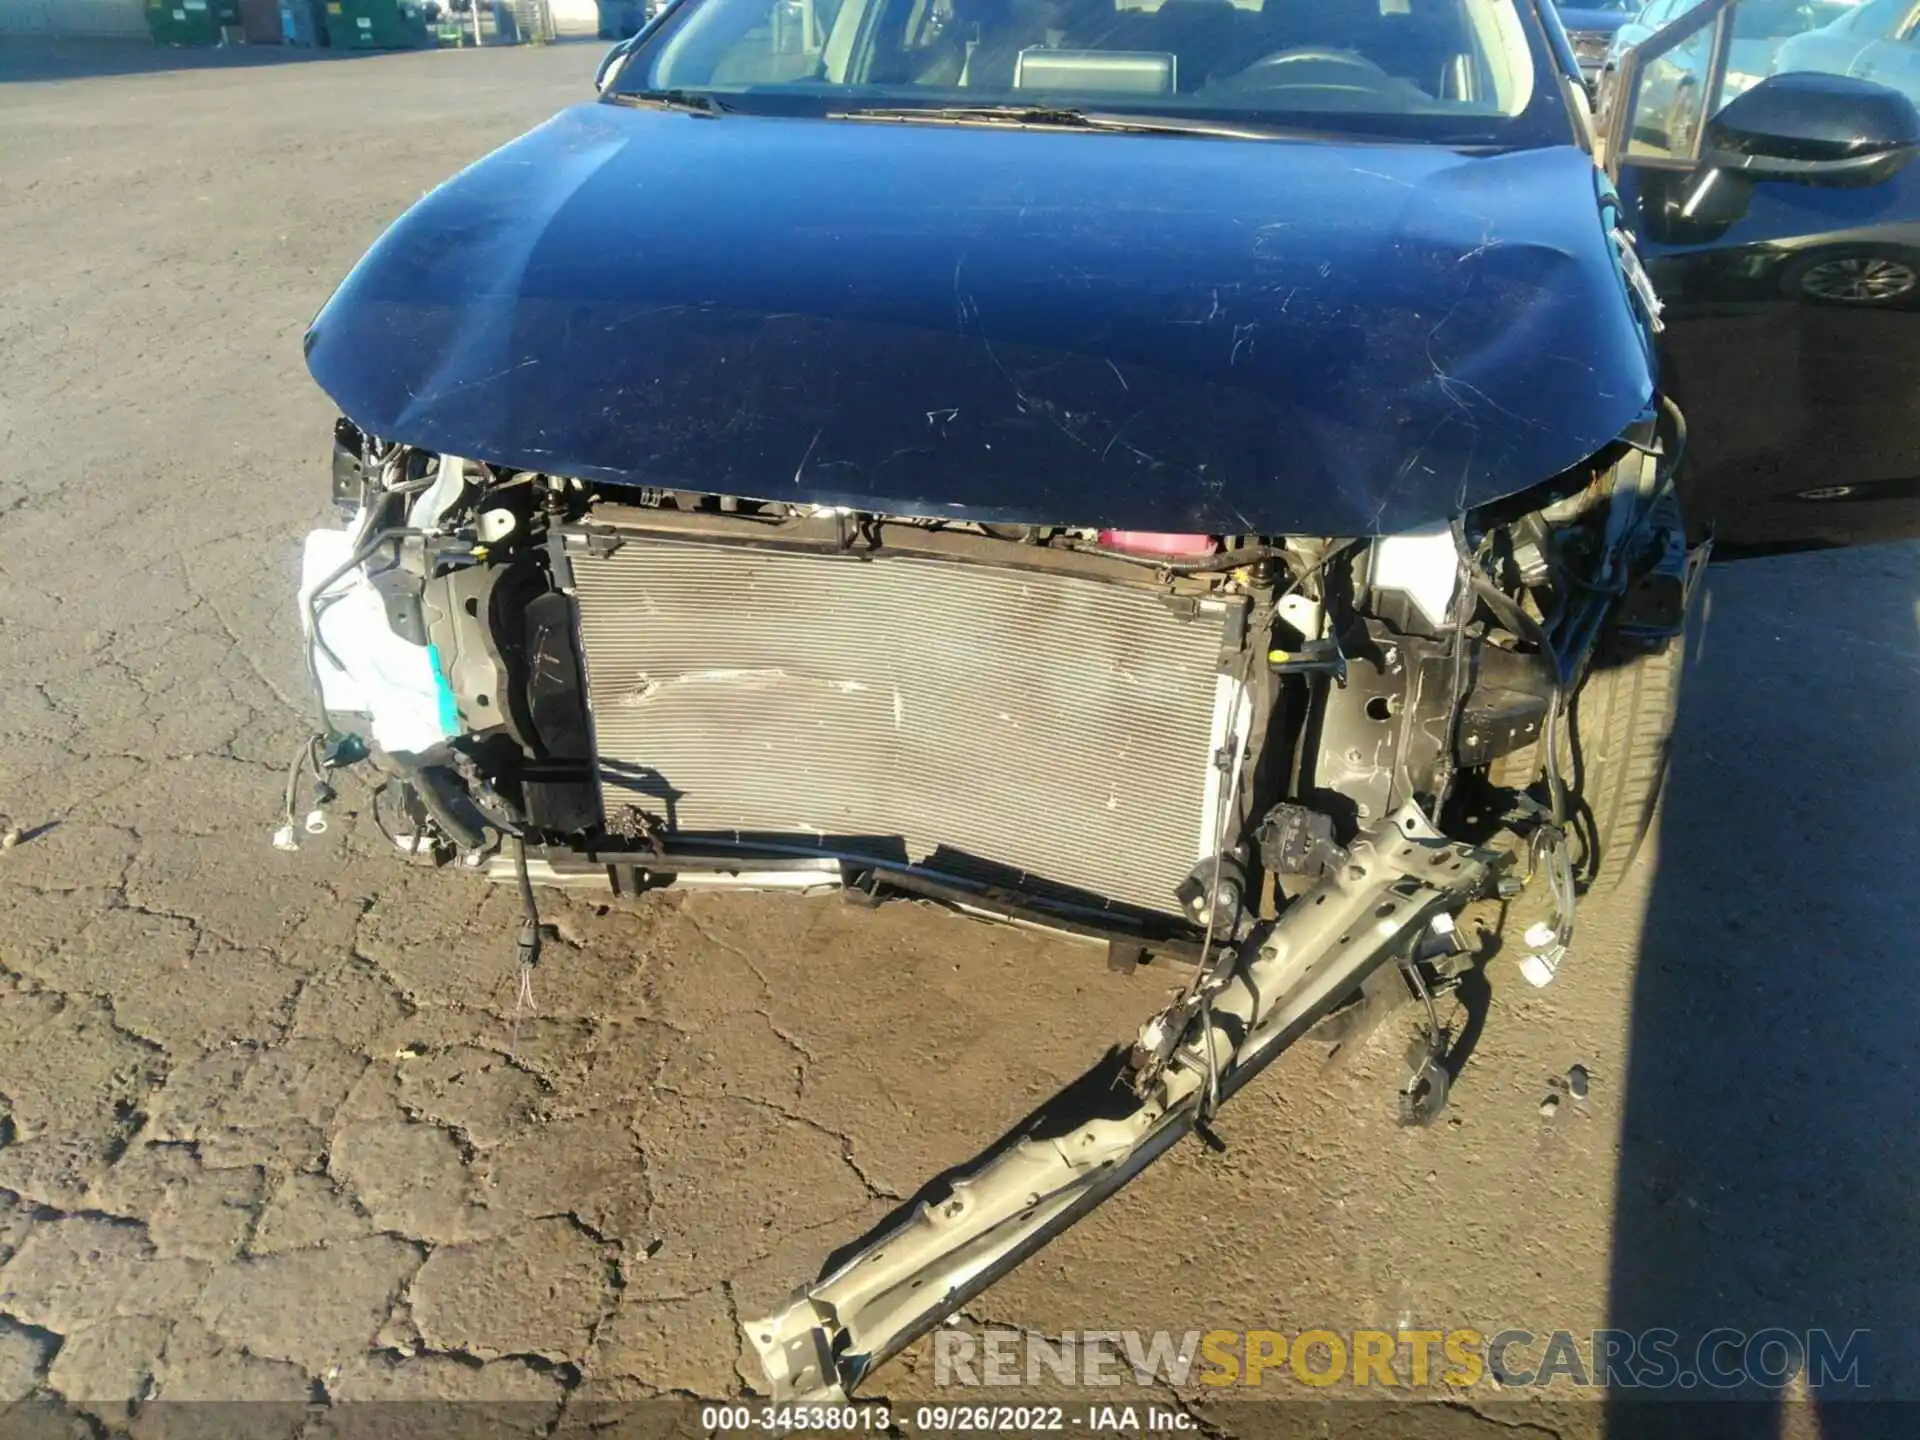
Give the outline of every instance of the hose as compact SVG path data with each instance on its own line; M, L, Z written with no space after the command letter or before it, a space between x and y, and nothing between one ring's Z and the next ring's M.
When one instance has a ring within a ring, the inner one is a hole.
M517 992L509 1035L509 1058L516 1058L520 1019L533 1007L531 976L541 954L542 932L539 914L531 882L524 836L516 833L513 837L516 880L523 912L523 923L516 939Z
M1671 397L1663 393L1660 397L1661 406L1673 424L1675 435L1674 443L1669 462L1671 466L1677 468L1684 457L1688 443L1688 428L1684 415Z
M335 668L344 672L347 668L327 644L320 630L319 617L323 610L322 597L328 605L342 597L326 594L353 567L365 563L373 548L392 535L415 533L402 526L383 530L369 539L367 533L381 505L389 499L421 493L438 483L438 475L384 487L373 501L367 503L347 559L309 592L307 603L308 641L305 651L306 668L315 699L318 736L328 735L331 726L316 658L316 651L325 655ZM404 448L390 443L383 452L369 456L384 475L404 463Z
M304 770L311 764L318 779L322 769L316 754L319 736L311 736L299 748L288 770L284 799L284 813L287 826L291 828L296 825L295 805L299 779Z
M1077 545L1070 547L1076 551L1138 564L1173 574L1195 574L1230 570L1267 560L1279 560L1291 567L1292 553L1284 547L1265 545L1250 546L1188 560L1143 555L1100 545Z

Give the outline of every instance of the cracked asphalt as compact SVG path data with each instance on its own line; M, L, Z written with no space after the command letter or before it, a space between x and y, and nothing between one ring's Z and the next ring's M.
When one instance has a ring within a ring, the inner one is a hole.
M753 897L544 898L560 936L538 969L531 1014L514 1019L514 898L465 873L417 871L383 853L351 779L334 830L290 856L267 844L307 706L291 601L300 534L324 519L330 406L302 369L301 331L337 280L399 210L453 170L589 91L594 46L258 64L83 50L54 68L0 65L0 811L25 837L0 857L0 1399L63 1403L113 1431L166 1429L169 1401L288 1401L281 1428L326 1434L325 1401L490 1399L515 1430L590 1428L602 1402L753 1394L758 1373L737 1331L938 1170L965 1159L1136 1025L1169 983L1165 971L1111 976L1096 950L915 907ZM1713 1323L1912 1327L1915 1299L1911 879L1883 857L1912 849L1919 550L1901 547L1716 570L1665 833L1624 895L1587 909L1577 958L1552 990L1531 993L1495 961L1491 1013L1444 1124L1423 1132L1394 1126L1400 1022L1345 1055L1298 1050L1219 1116L1223 1153L1190 1144L970 1308L967 1320L1033 1330L1455 1326L1587 1332L1631 1311L1643 1325L1692 1304ZM1639 1433L1567 1388L1364 1414L1367 1433ZM1267 1428L1194 1388L1145 1391L1227 1434ZM940 1394L919 1346L871 1387L895 1399ZM1907 1345L1886 1347L1888 1392L1920 1396ZM1592 1094L1542 1109L1551 1079L1580 1063ZM1791 1406L1779 1426L1813 1434L1818 1416Z

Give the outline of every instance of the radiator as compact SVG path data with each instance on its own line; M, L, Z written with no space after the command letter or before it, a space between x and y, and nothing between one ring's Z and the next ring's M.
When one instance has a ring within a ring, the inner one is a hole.
M1215 753L1240 754L1246 707L1224 650L1238 620L1237 602L1209 599L1179 607L1148 588L915 556L868 558L761 549L640 536L601 554L575 553L573 563L602 797L610 822L635 807L675 836L802 845L1065 897L1179 914L1174 889L1214 846L1220 804L1233 785L1212 763Z

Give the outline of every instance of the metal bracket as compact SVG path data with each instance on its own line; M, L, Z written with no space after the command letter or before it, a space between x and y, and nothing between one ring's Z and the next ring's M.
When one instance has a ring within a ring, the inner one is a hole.
M1306 674L1323 673L1331 675L1339 686L1344 688L1348 678L1347 658L1341 649L1337 637L1303 642L1293 650L1271 649L1268 655L1269 668L1276 674Z
M1186 1026L1168 1064L1136 1095L1119 1061L1064 1092L977 1162L922 1191L892 1226L772 1315L742 1326L778 1402L842 1400L874 1369L1094 1208L1197 1125L1211 1100L1229 1098L1382 963L1400 958L1435 913L1454 911L1486 888L1499 857L1441 836L1409 805L1355 839L1347 860L1247 940L1230 975ZM1148 1019L1134 1048L1160 1048L1153 1032L1168 1019L1164 1012Z
M604 559L616 553L626 542L623 537L606 528L596 527L578 527L559 530L564 548L569 551L577 551L595 559Z

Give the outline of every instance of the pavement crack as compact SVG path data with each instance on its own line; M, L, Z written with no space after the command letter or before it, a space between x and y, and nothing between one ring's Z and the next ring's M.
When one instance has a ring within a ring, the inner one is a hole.
M204 606L236 655L266 690L273 695L294 715L307 716L312 703L297 701L283 691L277 681L266 672L254 658L217 604L194 585L190 568L182 559L179 566L183 587L199 606Z
M843 1162L872 1198L897 1203L907 1198L879 1184L870 1178L855 1157L853 1137L830 1127L812 1118L760 1097L734 1092L726 1092L723 1098L762 1109L792 1123L802 1126L836 1142ZM708 1103L712 1097L703 1097L679 1090L666 1081L655 1078L654 1089L692 1104Z
M1489 1413L1471 1401L1458 1398L1443 1398L1436 1402L1441 1408L1467 1414L1484 1423L1499 1426L1506 1429L1526 1432L1543 1437L1547 1440L1562 1440L1562 1431L1556 1427L1543 1425L1530 1420L1510 1419Z
M800 1061L796 1078L796 1099L804 1099L811 1066L815 1063L815 1057L802 1040L779 1022L772 1013L771 1004L779 992L752 954L742 947L713 933L683 904L679 910L680 917L704 942L739 959L755 977L769 1002L753 1011L766 1022L771 1032L797 1055Z
M744 1394L757 1395L756 1387L762 1377L751 1374L744 1368L740 1342L745 1333L745 1324L732 1279L722 1279L717 1288L726 1306L732 1334L735 1338L735 1354L733 1372Z
M464 1126L434 1114L430 1111L408 1101L404 1096L395 1094L392 1101L410 1122L437 1128L452 1137L456 1144L463 1165L472 1166L484 1156L484 1148L478 1144Z

